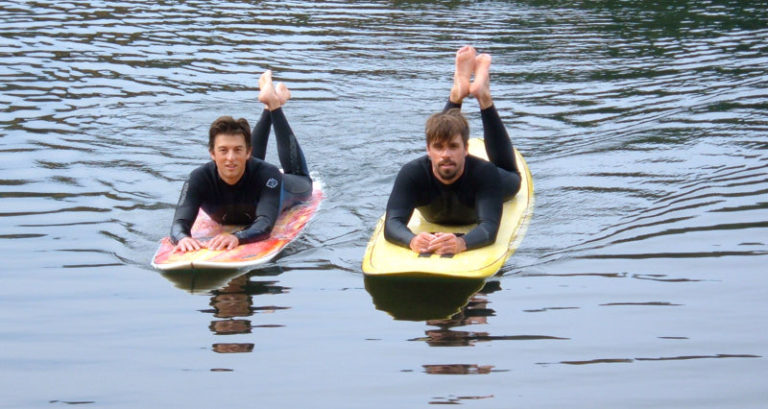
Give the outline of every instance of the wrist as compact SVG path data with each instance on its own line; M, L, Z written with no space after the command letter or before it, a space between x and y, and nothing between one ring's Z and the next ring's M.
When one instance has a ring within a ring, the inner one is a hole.
M459 252L462 252L467 250L467 247L466 242L463 237L457 237L457 248Z

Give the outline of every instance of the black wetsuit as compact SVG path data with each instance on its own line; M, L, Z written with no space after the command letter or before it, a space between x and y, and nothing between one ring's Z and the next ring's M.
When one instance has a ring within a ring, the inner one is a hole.
M174 245L183 238L191 235L191 228L200 207L216 221L223 224L239 224L248 226L234 233L241 244L262 240L268 237L281 211L300 201L307 199L312 193L312 183L303 153L281 109L272 111L264 110L252 133L252 157L246 162L244 174L235 185L229 185L219 177L215 162L211 161L193 170L181 193L174 217L170 235ZM271 126L274 126L278 149L278 154L284 174L275 166L264 161Z
M520 187L521 177L514 158L513 147L505 128L494 106L481 110L484 132L484 143L490 162L470 155L466 157L464 170L459 179L448 185L442 183L434 176L430 159L425 155L404 165L397 176L387 206L384 234L388 241L406 247L415 236L407 226L414 209L418 208L422 215L430 222L448 225L479 224L463 237L468 250L492 244L496 239L502 211L502 203L516 194ZM443 111L461 106L449 102Z

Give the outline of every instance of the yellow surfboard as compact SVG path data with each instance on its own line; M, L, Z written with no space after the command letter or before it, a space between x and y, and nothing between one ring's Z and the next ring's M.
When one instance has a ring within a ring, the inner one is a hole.
M491 245L457 254L450 257L436 255L422 256L412 250L386 241L384 237L384 215L380 218L365 253L362 267L365 274L371 276L395 275L402 276L433 276L463 278L486 278L496 274L510 256L514 252L524 236L533 210L533 183L531 173L522 155L515 149L516 160L522 176L520 190L514 198L504 203L502 216L496 241ZM425 220L416 208L407 226L415 233L424 232L446 231L458 233L466 233L476 226L475 224L459 226L444 226L431 223ZM473 155L487 160L483 139L472 138L469 142L469 153Z

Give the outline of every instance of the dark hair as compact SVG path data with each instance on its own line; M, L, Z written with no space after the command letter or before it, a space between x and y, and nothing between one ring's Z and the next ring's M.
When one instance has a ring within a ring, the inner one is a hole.
M211 151L214 149L215 141L216 136L220 134L239 134L244 137L246 149L251 149L251 134L250 127L246 119L242 118L236 120L230 116L221 116L212 123L209 130L209 141L208 146Z
M449 142L456 134L460 134L465 147L467 146L469 137L469 126L467 120L461 113L460 108L453 108L448 111L431 115L428 119L425 126L426 140L428 146L435 142Z

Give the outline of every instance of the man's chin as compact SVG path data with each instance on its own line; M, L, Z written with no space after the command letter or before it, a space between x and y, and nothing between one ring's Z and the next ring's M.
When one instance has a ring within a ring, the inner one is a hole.
M454 170L450 171L442 171L442 170L438 172L442 179L446 180L450 180L454 178L456 175L457 173L458 172Z

